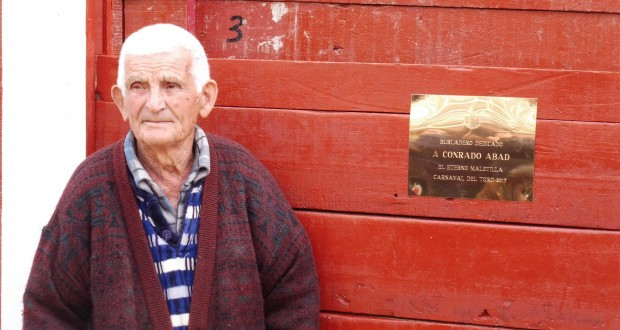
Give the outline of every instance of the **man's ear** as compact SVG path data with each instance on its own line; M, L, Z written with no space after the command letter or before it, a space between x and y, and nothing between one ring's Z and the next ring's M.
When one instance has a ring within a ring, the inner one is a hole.
M122 91L118 85L114 85L111 89L112 99L113 97L114 102L119 110L124 121L127 121L128 117L127 113L124 107L124 97Z
M205 118L209 115L213 108L215 104L218 92L218 88L217 83L213 80L209 80L205 85L202 90L202 102L199 113L201 117Z

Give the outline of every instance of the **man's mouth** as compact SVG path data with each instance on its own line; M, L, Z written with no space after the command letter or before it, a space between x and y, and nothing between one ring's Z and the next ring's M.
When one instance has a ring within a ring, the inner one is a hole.
M166 124L171 123L171 121L159 120L146 120L142 122L145 124L151 124L155 125L162 124Z

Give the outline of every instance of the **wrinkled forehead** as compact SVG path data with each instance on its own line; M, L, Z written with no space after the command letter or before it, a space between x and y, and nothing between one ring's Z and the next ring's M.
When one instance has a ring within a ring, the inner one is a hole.
M191 57L188 51L184 50L179 50L177 51L165 52L150 54L127 54L124 60L124 69L126 77L137 74L147 74L164 73L175 74L183 77L190 76L191 66Z

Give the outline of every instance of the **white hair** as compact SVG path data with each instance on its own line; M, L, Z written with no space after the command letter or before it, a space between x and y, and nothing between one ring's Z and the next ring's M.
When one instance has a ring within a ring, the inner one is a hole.
M196 88L199 93L210 78L208 60L204 49L196 37L186 30L175 25L169 24L155 24L144 27L130 35L125 41L122 46L118 66L117 83L124 96L126 91L125 80L125 61L127 55L134 55L139 56L173 52L184 50L189 52L191 59L190 73L194 80Z

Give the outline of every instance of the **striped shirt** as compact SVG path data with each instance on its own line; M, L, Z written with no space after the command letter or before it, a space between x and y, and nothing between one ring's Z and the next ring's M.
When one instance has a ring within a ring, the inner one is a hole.
M197 239L200 220L199 216L201 205L203 179L192 186L186 198L187 205L183 227L178 239L176 235L171 235L169 227L163 218L155 195L140 189L133 184L139 207L139 212L149 245L150 251L154 261L157 274L166 299L171 321L175 330L181 330L188 329L190 306L191 301L197 252Z

